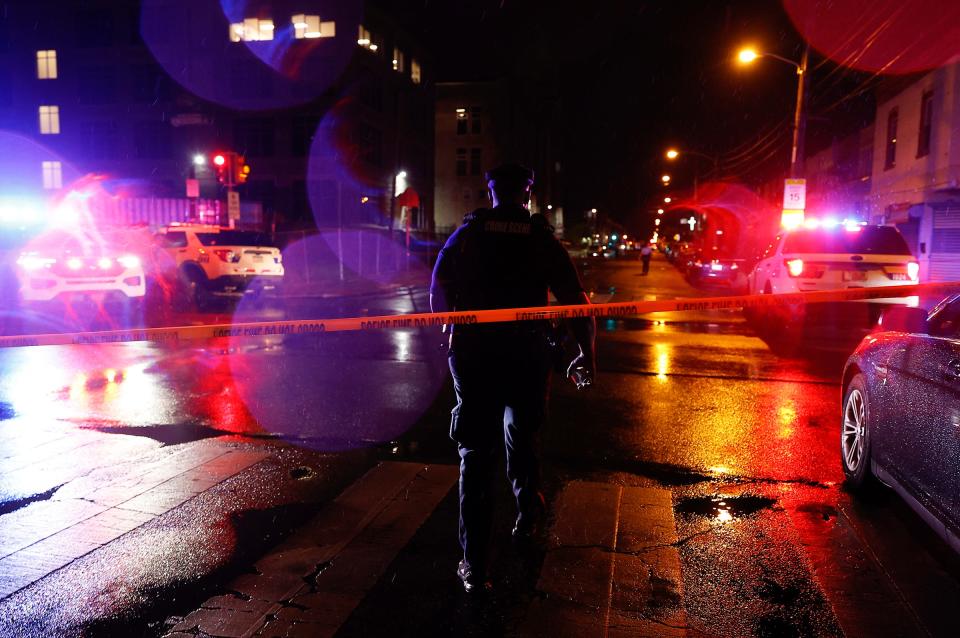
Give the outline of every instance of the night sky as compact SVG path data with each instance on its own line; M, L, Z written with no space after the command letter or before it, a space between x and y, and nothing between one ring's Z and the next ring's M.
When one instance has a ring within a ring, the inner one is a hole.
M402 13L404 25L433 51L439 81L490 79L506 75L529 77L552 67L558 69L565 121L565 204L569 214L595 206L631 226L662 192L658 177L666 170L673 175L676 189L690 188L692 170L707 171L708 164L692 158L678 165L666 164L661 154L670 145L722 156L722 176L753 185L786 171L797 76L790 66L768 58L743 69L734 62L735 51L745 43L798 61L804 42L777 1L534 2L517 0L468 0L463 2L378 0L377 4ZM850 97L856 89L871 89L877 78L835 66L813 51L808 153L824 147L834 136L853 131L870 120L873 93Z

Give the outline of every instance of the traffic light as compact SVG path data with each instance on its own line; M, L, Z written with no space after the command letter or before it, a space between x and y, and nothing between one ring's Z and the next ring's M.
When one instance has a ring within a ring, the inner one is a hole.
M212 162L215 168L217 175L217 179L219 183L223 184L227 183L228 169L227 165L228 163L226 153L215 153L212 158Z
M246 164L244 156L237 154L233 154L232 165L234 180L233 180L235 184L242 184L246 182L250 172L250 167Z

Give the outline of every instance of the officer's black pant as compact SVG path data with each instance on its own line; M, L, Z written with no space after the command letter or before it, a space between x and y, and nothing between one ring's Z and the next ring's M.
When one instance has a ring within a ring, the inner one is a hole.
M651 256L641 256L642 264L642 275L648 275L651 260Z
M519 512L529 511L535 504L540 486L539 465L536 451L537 433L545 414L550 372L550 363L545 340L540 333L521 333L498 339L488 337L455 339L449 360L458 402L452 413L450 436L458 444L460 459L460 540L465 559L474 570L482 574L485 568L493 512L493 473L501 440L505 447L507 472Z

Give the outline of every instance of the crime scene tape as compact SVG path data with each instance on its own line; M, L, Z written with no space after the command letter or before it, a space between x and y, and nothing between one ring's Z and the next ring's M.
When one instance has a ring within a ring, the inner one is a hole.
M607 303L583 305L559 305L538 307L342 318L294 320L164 327L85 332L0 336L0 348L58 345L97 345L134 342L149 342L169 344L193 340L234 337L254 337L351 331L437 327L447 324L457 325L539 320L590 318L617 318L660 312L716 310L783 306L840 301L874 300L939 293L960 289L960 282L937 282L933 283L778 294L748 295Z

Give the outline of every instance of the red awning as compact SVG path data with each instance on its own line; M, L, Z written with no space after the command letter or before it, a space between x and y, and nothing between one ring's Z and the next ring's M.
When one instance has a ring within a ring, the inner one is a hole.
M397 196L397 205L401 207L406 207L411 208L420 206L420 201L418 193L412 188L409 187Z

